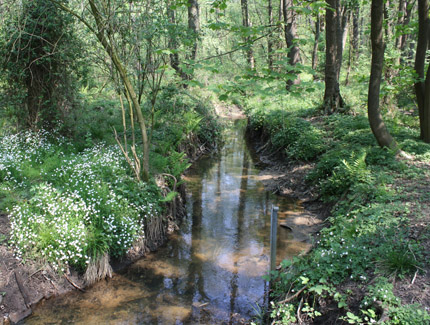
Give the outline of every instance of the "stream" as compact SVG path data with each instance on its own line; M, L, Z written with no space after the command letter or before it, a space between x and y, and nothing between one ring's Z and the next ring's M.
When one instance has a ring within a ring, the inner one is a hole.
M249 320L267 305L268 284L262 277L269 269L270 211L273 204L279 206L279 224L288 217L288 213L301 211L300 203L281 197L277 197L265 191L252 158L253 154L245 140L246 119L228 121L224 145L217 155L203 158L194 164L185 177L187 184L187 216L176 233L157 251L138 261L122 272L114 274L113 278L96 284L83 293L76 292L43 302L35 310L33 315L25 320L25 324L201 324L234 324ZM278 227L277 257L279 263L282 259L289 258L308 248L309 244L296 240L290 230Z

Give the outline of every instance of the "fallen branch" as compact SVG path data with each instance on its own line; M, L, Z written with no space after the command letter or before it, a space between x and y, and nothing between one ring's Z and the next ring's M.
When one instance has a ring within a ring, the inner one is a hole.
M43 270L43 268L40 269L32 273L28 278L30 278L36 274L37 273Z
M65 274L64 275L64 276L71 285L82 292L86 292L85 291L84 289L80 287L76 284Z
M30 300L24 287L22 283L22 281L20 275L15 271L14 273L16 282L18 286L20 292L24 300L25 306L28 308L30 308L31 304Z
M415 281L417 276L418 271L418 269L415 273L410 285L411 287L413 285Z
M298 291L298 292L293 295L289 297L287 297L283 300L278 303L283 304L289 302L294 299L298 297L306 288L308 286L305 286Z
M44 274L43 273L44 278L51 283L51 284L58 293L59 291L57 287L53 281Z
M301 318L301 309L303 306L303 297L302 297L299 304L297 311L297 318L298 322L300 325L304 323L303 322Z

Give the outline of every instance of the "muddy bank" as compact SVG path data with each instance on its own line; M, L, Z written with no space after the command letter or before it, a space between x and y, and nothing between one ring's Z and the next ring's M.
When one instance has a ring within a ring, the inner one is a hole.
M296 235L297 239L312 242L312 236L324 227L324 222L329 215L332 205L320 201L318 193L316 188L309 185L306 181L306 175L314 168L314 163L310 162L292 161L288 159L278 150L272 147L269 136L263 130L259 131L255 131L248 127L246 134L247 140L254 151L254 157L260 170L259 179L264 185L266 190L278 195L284 196L298 200L304 209L302 213L291 213L282 225L292 230Z

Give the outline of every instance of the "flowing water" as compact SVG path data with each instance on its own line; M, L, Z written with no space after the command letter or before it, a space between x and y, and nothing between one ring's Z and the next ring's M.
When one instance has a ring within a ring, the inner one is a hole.
M269 256L270 211L272 204L278 205L280 223L290 214L301 210L299 203L265 193L252 159L252 153L244 140L245 120L229 121L225 144L217 156L200 159L187 174L187 217L183 220L180 230L172 236L168 242L156 252L140 260L108 281L101 281L84 293L77 292L42 303L31 318L26 320L25 324L57 324L61 323L90 324L225 324L237 323L242 319L248 320L261 308L267 304L267 282L261 277L268 272ZM309 246L305 243L296 241L289 230L279 227L277 249L279 261L296 255Z

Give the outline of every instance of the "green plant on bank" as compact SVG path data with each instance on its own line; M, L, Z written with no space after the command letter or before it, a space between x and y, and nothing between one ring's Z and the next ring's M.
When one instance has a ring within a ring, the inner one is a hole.
M134 182L125 172L125 162L118 148L101 144L90 149L75 153L72 145L62 140L60 147L49 139L55 137L46 132L34 133L25 133L3 138L1 144L2 150L1 165L3 190L7 187L10 192L17 191L27 193L29 200L18 199L10 209L11 231L11 242L16 248L17 257L30 258L35 257L48 262L56 269L63 271L69 265L84 270L89 261L107 253L112 256L120 256L131 247L135 239L143 234L144 220L160 212L158 204L159 194L148 186ZM36 171L29 174L28 169ZM61 146L67 150L61 150Z
M307 176L308 185L316 186L322 199L335 203L326 227L322 230L313 249L308 255L281 262L281 271L272 272L273 286L271 315L275 323L286 324L298 322L296 311L300 310L301 320L310 320L319 316L326 307L319 302L323 300L339 311L339 319L352 324L372 323L380 320L384 311L388 318L387 324L428 324L430 315L419 304L401 306L399 299L394 295L391 283L393 278L412 277L428 263L419 239L411 239L408 216L411 212L409 203L405 203L405 191L400 187L394 186L396 178L403 177L418 181L422 174L421 170L407 166L403 161L396 159L394 152L378 148L369 128L367 118L359 113L355 115L335 115L318 118L317 124L303 120L300 110L286 112L280 109L273 111L258 106L246 109L249 116L249 126L270 140L274 148L290 146L306 133L309 138L317 130L321 131L318 140L325 145L323 150L308 160L315 161L315 167ZM388 121L389 126L404 151L415 155L416 159L429 162L430 146L417 140L417 129L397 126L395 122ZM352 292L341 288L349 284L357 285L364 293L364 298L359 302ZM409 120L398 118L397 123L409 123ZM306 151L306 146L299 149Z

